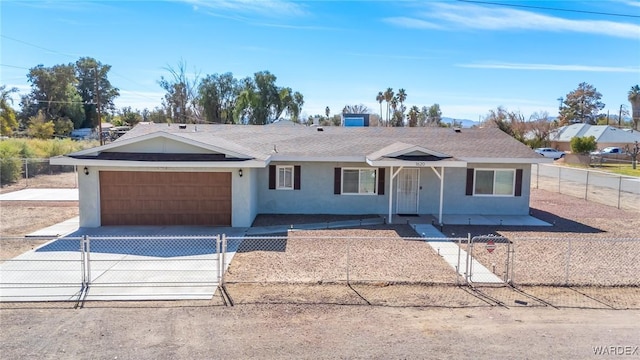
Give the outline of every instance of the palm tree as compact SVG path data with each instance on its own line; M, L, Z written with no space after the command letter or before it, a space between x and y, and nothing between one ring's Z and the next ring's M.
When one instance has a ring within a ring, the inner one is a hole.
M404 114L405 108L403 104L407 97L407 95L405 89L402 88L398 90L398 95L397 93L398 100L400 104L400 108L402 113Z
M628 93L628 99L631 104L632 108L632 112L633 130L639 130L638 126L640 121L640 85L636 85L631 87L630 91Z
M378 101L380 105L380 117L382 120L382 102L383 102L385 98L383 92L380 91L376 97L376 101Z
M399 122L397 118L398 99L397 95L396 97L395 95L391 100L392 116L392 126L401 126L397 123Z
M412 127L416 127L418 123L418 117L420 113L420 111L418 107L414 105L410 109L408 114L409 126Z
M387 105L387 118L386 116L387 127L388 125L389 127L390 103L394 97L394 93L392 88L388 88L384 93L384 100L386 101Z

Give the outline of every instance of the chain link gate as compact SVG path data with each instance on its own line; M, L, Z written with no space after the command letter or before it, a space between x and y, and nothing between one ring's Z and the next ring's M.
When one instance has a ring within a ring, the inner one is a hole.
M512 241L505 237L492 235L481 235L466 239L468 243L465 264L465 280L467 284L507 284L511 285L513 281L514 265L514 255L515 251ZM477 248L477 244L484 244L483 248Z

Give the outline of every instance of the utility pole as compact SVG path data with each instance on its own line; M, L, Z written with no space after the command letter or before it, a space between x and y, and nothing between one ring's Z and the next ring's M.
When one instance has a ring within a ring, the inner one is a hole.
M620 107L619 111L618 124L619 129L621 126L621 120L622 112L623 104L621 104Z
M102 130L101 119L100 98L99 85L98 81L98 77L97 64L94 68L95 82L95 93L97 100L97 109L98 121L99 137L100 145L103 145L103 139Z

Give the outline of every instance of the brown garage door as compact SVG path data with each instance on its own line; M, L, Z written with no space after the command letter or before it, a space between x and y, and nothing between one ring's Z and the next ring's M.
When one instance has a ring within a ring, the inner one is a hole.
M231 173L193 172L134 172L100 171L100 177L101 221L102 225L216 225L231 226Z

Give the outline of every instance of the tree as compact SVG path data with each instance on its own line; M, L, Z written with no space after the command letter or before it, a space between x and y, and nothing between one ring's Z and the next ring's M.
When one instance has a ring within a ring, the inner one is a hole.
M418 107L416 106L412 106L409 111L408 116L408 121L409 127L416 127L418 124L418 116L420 111Z
M105 65L93 58L89 57L81 57L75 64L75 75L77 79L77 89L83 103L84 112L85 118L81 125L75 124L78 127L93 127L98 124L97 111L98 102L99 100L100 112L103 114L115 110L114 100L119 96L119 89L112 86L108 78L108 73L111 69L111 65Z
M204 116L207 122L229 124L234 122L233 114L239 94L241 90L239 81L233 77L233 73L219 74L209 75L203 79L199 86L198 91L199 95L198 99L199 103L202 108Z
M559 120L561 125L564 125L572 123L586 123L595 124L595 121L600 110L604 108L605 104L600 101L602 95L591 85L585 82L578 84L578 88L568 93L565 98L560 110Z
M547 112L544 111L539 113L535 112L531 115L528 123L527 124L527 132L528 134L526 142L531 148L545 147L549 145L549 135L554 128L553 123L549 120L549 116Z
M379 91L376 97L376 101L378 101L380 106L380 119L382 119L382 103L385 99L383 92Z
M490 110L489 113L484 120L485 125L496 127L521 142L525 143L525 135L526 131L524 123L524 117L518 112L511 112L500 106L495 110Z
M241 90L237 100L234 112L234 119L238 122L252 124L264 124L271 123L277 119L285 112L296 122L304 103L304 98L302 94L287 87L280 88L275 84L276 80L276 76L267 71L263 71L255 73L253 78L246 78L241 81Z
M427 110L426 118L427 126L441 126L442 114L439 104L435 103L436 104L431 105Z
M199 81L199 75L196 73L192 79L187 75L187 66L185 61L181 60L176 69L169 65L165 68L170 74L169 79L162 76L158 83L166 93L163 100L163 104L166 112L173 122L184 123L196 123L201 122L201 110L197 96L197 92Z
M46 117L43 111L44 110L40 110L36 116L34 116L29 119L29 125L27 130L27 134L32 137L39 139L50 139L53 135L55 131L53 121L47 121Z
M404 118L404 113L406 109L406 108L404 105L404 101L406 101L407 95L405 89L402 88L398 90L397 99L400 105L399 108L400 114L401 112L401 117Z
M571 151L576 154L587 154L597 149L597 144L596 139L593 135L588 137L575 137L571 138L570 143Z
M366 106L362 104L357 104L359 105L345 105L345 106L342 111L343 114L366 114L371 112L369 108Z
M386 125L387 126L391 125L390 124L390 103L394 98L394 92L392 88L387 88L387 90L383 93L385 102L387 103Z
M639 126L640 122L640 85L632 86L628 93L628 99L631 104L632 108L632 114L633 130L640 130Z
M75 68L73 64L57 65L49 68L39 65L30 69L27 78L31 85L31 92L27 95L23 96L21 101L22 115L26 119L37 115L40 110L44 111L44 116L48 119L66 116L64 114L79 113L76 109L82 107L82 101L78 94L76 86L78 82L75 73ZM77 118L70 119L75 123L81 123L85 117L83 113Z
M5 84L0 87L0 135L5 136L11 136L14 130L16 130L18 126L18 123L16 118L16 114L14 110L9 104L9 102L14 103L10 95L18 91L15 87L7 90Z

